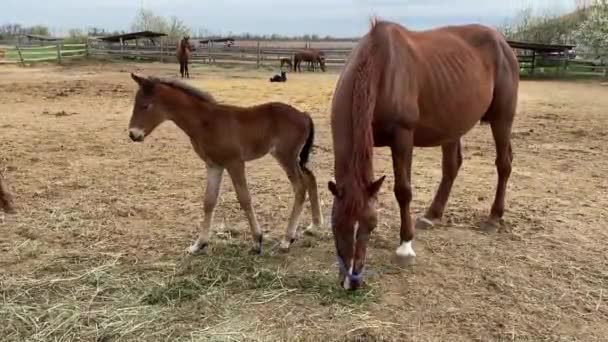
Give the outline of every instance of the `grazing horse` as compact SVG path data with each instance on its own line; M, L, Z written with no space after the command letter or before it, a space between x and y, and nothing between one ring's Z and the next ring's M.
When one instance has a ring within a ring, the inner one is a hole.
M189 36L185 36L178 44L177 49L177 57L180 64L180 72L182 79L185 76L190 79L189 73L188 66L188 61L191 53L194 49L192 44L190 44L189 40Z
M13 213L14 211L12 196L11 195L6 188L2 177L0 174L0 208L6 212L9 213Z
M270 82L286 82L287 80L286 73L285 71L281 71L281 75L274 75L271 79L270 77Z
M331 123L335 162L335 182L329 182L328 187L333 195L332 228L339 267L341 285L346 289L355 289L361 285L368 240L377 223L377 195L385 178L374 179L373 147L391 147L394 177L394 193L400 209L400 242L396 252L398 262L403 265L413 263L416 255L412 246L415 230L410 211L413 193L411 182L413 147L442 147L442 179L431 205L423 216L416 221L417 228L425 228L440 222L455 178L462 163L461 138L479 122L490 124L496 146L497 188L489 216L481 227L490 231L498 228L504 212L507 182L511 172L512 152L510 137L516 110L519 82L519 68L515 54L501 34L490 28L479 25L450 26L426 31L411 31L396 23L374 20L369 31L359 42L349 58L337 83L331 106Z
M287 251L296 238L298 222L308 191L312 212L312 224L307 230L321 226L322 220L315 176L306 166L314 140L314 125L311 116L285 103L271 102L249 107L240 107L219 103L209 94L177 81L131 75L139 85L129 125L129 137L139 143L164 121L171 120L189 136L194 150L207 166L207 181L204 203L204 217L198 238L188 250L194 255L200 252L209 244L209 232L224 170L230 175L239 203L247 218L253 239L253 252L261 253L262 233L253 208L245 173L245 163L262 157L270 153L285 171L295 193L295 197L285 235L280 245L281 250Z
M321 69L324 73L326 71L325 64L325 56L323 52L317 50L311 49L306 49L298 52L294 54L293 61L293 71L301 72L301 66L302 61L311 62L314 70L315 63L319 63Z

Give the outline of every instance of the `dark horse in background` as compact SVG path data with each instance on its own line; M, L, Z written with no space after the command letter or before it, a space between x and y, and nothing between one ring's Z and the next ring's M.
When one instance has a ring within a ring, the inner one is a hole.
M377 224L377 195L386 176L375 179L373 167L373 147L387 147L391 148L394 177L394 194L399 205L401 222L399 246L396 251L397 260L401 265L414 263L416 255L412 245L416 228L426 228L440 223L455 179L463 160L461 138L479 122L490 124L496 148L497 187L489 215L481 224L482 231L493 232L499 228L505 208L505 195L512 164L511 132L516 110L519 82L519 68L517 58L502 34L491 28L480 25L449 26L426 31L411 31L396 23L374 20L370 30L359 42L349 58L337 83L332 101L331 122L334 159L335 182L328 182L329 189L333 195L332 226L337 255L341 285L346 289L357 289L361 284L369 237ZM413 223L410 208L413 195L411 182L413 147L442 147L442 178L432 203L423 216Z
M188 66L188 61L191 53L194 49L193 45L189 41L190 36L184 36L180 41L177 46L177 57L180 64L180 73L182 78L185 76L190 79L189 73Z
M320 66L321 70L324 72L326 71L325 62L325 56L323 52L315 49L307 49L296 52L293 57L293 71L301 72L301 66L300 66L303 61L311 63L314 71L314 69L317 62Z

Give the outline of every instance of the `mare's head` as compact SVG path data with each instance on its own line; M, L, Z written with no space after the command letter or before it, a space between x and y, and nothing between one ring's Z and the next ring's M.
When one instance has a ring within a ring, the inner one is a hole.
M131 77L140 86L135 96L135 100L129 126L129 135L132 140L138 142L142 142L146 136L150 134L153 130L166 120L166 116L159 101L158 91L159 85L156 80L136 75L131 72Z
M331 218L331 223L339 267L339 280L342 287L347 290L355 290L362 284L366 255L367 246L370 235L377 225L377 194L385 178L383 176L377 180L365 186L359 186L352 184L329 182L328 187L334 197Z

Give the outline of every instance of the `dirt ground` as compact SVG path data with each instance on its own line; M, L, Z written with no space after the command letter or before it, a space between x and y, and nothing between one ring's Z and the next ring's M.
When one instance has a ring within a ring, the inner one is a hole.
M493 235L481 233L477 227L489 211L496 184L493 143L488 126L478 126L464 138L464 163L454 187L442 226L418 232L414 246L419 257L415 266L401 269L390 260L397 246L399 217L392 190L392 169L388 149L376 149L376 173L389 175L380 193L380 225L374 233L368 253L367 286L356 293L346 293L338 287L333 241L327 227L312 236L303 236L286 256L278 252L277 244L282 236L293 196L288 181L278 165L269 157L248 164L248 179L258 217L268 236L262 256L249 256L250 237L245 218L239 208L229 178L225 176L208 255L193 257L185 253L202 218L202 200L205 170L186 137L173 123L164 123L142 145L130 142L127 129L136 84L129 77L130 70L163 76L177 76L177 65L145 64L90 64L70 67L0 67L0 169L15 197L18 214L0 216L0 335L3 341L165 341L608 341L608 235L606 207L608 203L608 105L607 88L593 82L522 81L513 139L515 160L508 190L504 229ZM331 199L325 184L332 178L332 148L329 129L329 105L338 74L290 74L286 84L270 84L267 80L274 72L199 66L192 68L190 84L209 91L219 100L243 106L277 99L312 113L318 131L311 167L317 174L325 219L329 214ZM415 149L413 212L421 213L431 201L441 174L439 149ZM301 219L302 227L311 221L308 205Z

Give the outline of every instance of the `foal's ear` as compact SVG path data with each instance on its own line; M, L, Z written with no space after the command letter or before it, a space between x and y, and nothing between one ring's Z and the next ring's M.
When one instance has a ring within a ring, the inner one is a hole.
M341 198L343 194L337 186L335 182L331 181L329 181L328 184L328 188L329 190L333 195L334 196L338 198Z
M382 185L384 180L385 180L386 176L382 176L377 180L370 184L367 189L369 196L371 197L375 196L378 192Z
M148 78L131 73L131 76L134 81L146 92L148 92L152 91L154 87L154 83L149 79Z

